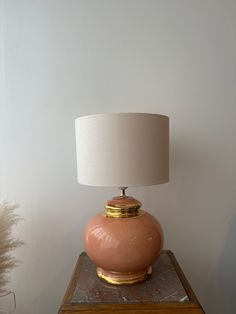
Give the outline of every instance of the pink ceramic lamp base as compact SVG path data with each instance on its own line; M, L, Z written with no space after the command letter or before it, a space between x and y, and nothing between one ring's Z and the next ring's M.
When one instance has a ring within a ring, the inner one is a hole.
M151 215L143 210L139 210L141 203L130 197L122 196L111 199L106 205L106 212L99 214L92 219L86 227L85 236L85 243L86 251L89 256L97 266L97 275L108 282L114 284L131 284L136 282L145 280L151 273L151 266L159 255L161 251L163 243L163 233L159 222Z

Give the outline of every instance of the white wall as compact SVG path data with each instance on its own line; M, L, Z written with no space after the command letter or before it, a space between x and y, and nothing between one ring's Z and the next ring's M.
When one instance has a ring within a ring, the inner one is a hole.
M25 218L16 229L17 235L26 242L25 246L17 251L17 256L24 262L12 274L11 288L17 293L17 314L51 314L57 311L78 255L83 249L82 238L83 228L88 219L102 208L104 200L117 193L112 189L87 187L78 185L76 179L74 120L77 116L90 113L135 111L160 113L169 115L171 119L171 183L161 186L130 189L130 193L142 200L143 204L161 221L165 232L165 247L173 250L203 306L208 314L235 314L234 306L236 274L236 166L236 103L236 1L197 0L161 1L141 0L94 0L48 1L12 0L1 2L1 21L4 16L1 40L4 44L4 51L1 50L1 71L5 70L1 86L5 93L1 106L1 135L3 139L1 146L2 171L0 197L21 204L18 213Z

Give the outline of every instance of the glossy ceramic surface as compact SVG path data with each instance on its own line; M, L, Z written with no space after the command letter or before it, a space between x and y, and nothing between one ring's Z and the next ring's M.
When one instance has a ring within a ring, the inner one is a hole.
M99 214L92 219L88 224L85 231L85 245L87 253L98 267L104 270L123 273L144 271L153 263L160 253L163 243L163 233L160 224L153 216L143 210L142 213L138 216L130 218L113 218L107 217L103 214Z

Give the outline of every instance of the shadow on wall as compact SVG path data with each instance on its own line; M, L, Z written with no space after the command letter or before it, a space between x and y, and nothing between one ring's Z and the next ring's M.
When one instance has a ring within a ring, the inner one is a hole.
M215 287L216 291L210 295L208 300L208 304L212 304L215 308L219 308L217 313L228 314L236 314L235 305L236 291L235 287L236 281L236 216L230 221L229 226L228 233L226 237L226 241L217 265L215 281L214 285L210 285ZM218 299L211 300L214 295Z
M173 140L171 148L172 168L173 177L171 181L174 185L170 185L171 193L171 198L166 198L174 200L172 207L172 213L175 223L172 229L179 235L175 238L170 236L168 240L172 247L176 247L179 256L182 256L187 276L190 280L199 299L207 314L235 314L236 284L236 222L235 205L232 201L235 197L230 190L234 185L235 173L225 173L227 159L224 160L220 154L215 157L214 151L222 150L223 144L218 147L212 145L207 146L207 141L203 147L198 146L198 142L190 143L186 141L186 145ZM186 254L186 246L181 246L180 242L186 243L185 239L189 239L188 248L191 250L190 242L193 250L191 255ZM166 225L170 231L169 221L166 219ZM180 233L176 227L182 228ZM197 227L197 226L201 226L201 233ZM185 224L183 227L183 216ZM170 190L166 191L170 194Z

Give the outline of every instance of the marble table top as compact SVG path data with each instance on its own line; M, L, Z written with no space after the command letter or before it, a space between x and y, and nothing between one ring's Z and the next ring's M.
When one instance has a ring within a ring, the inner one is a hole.
M163 251L152 267L153 267L152 275L147 280L143 282L130 285L115 286L107 283L98 278L96 274L96 266L89 258L86 253L82 253L81 258L80 272L72 298L72 304L83 304L124 303L128 304L143 303L158 303L181 302L189 302L189 298L184 288L167 251Z

